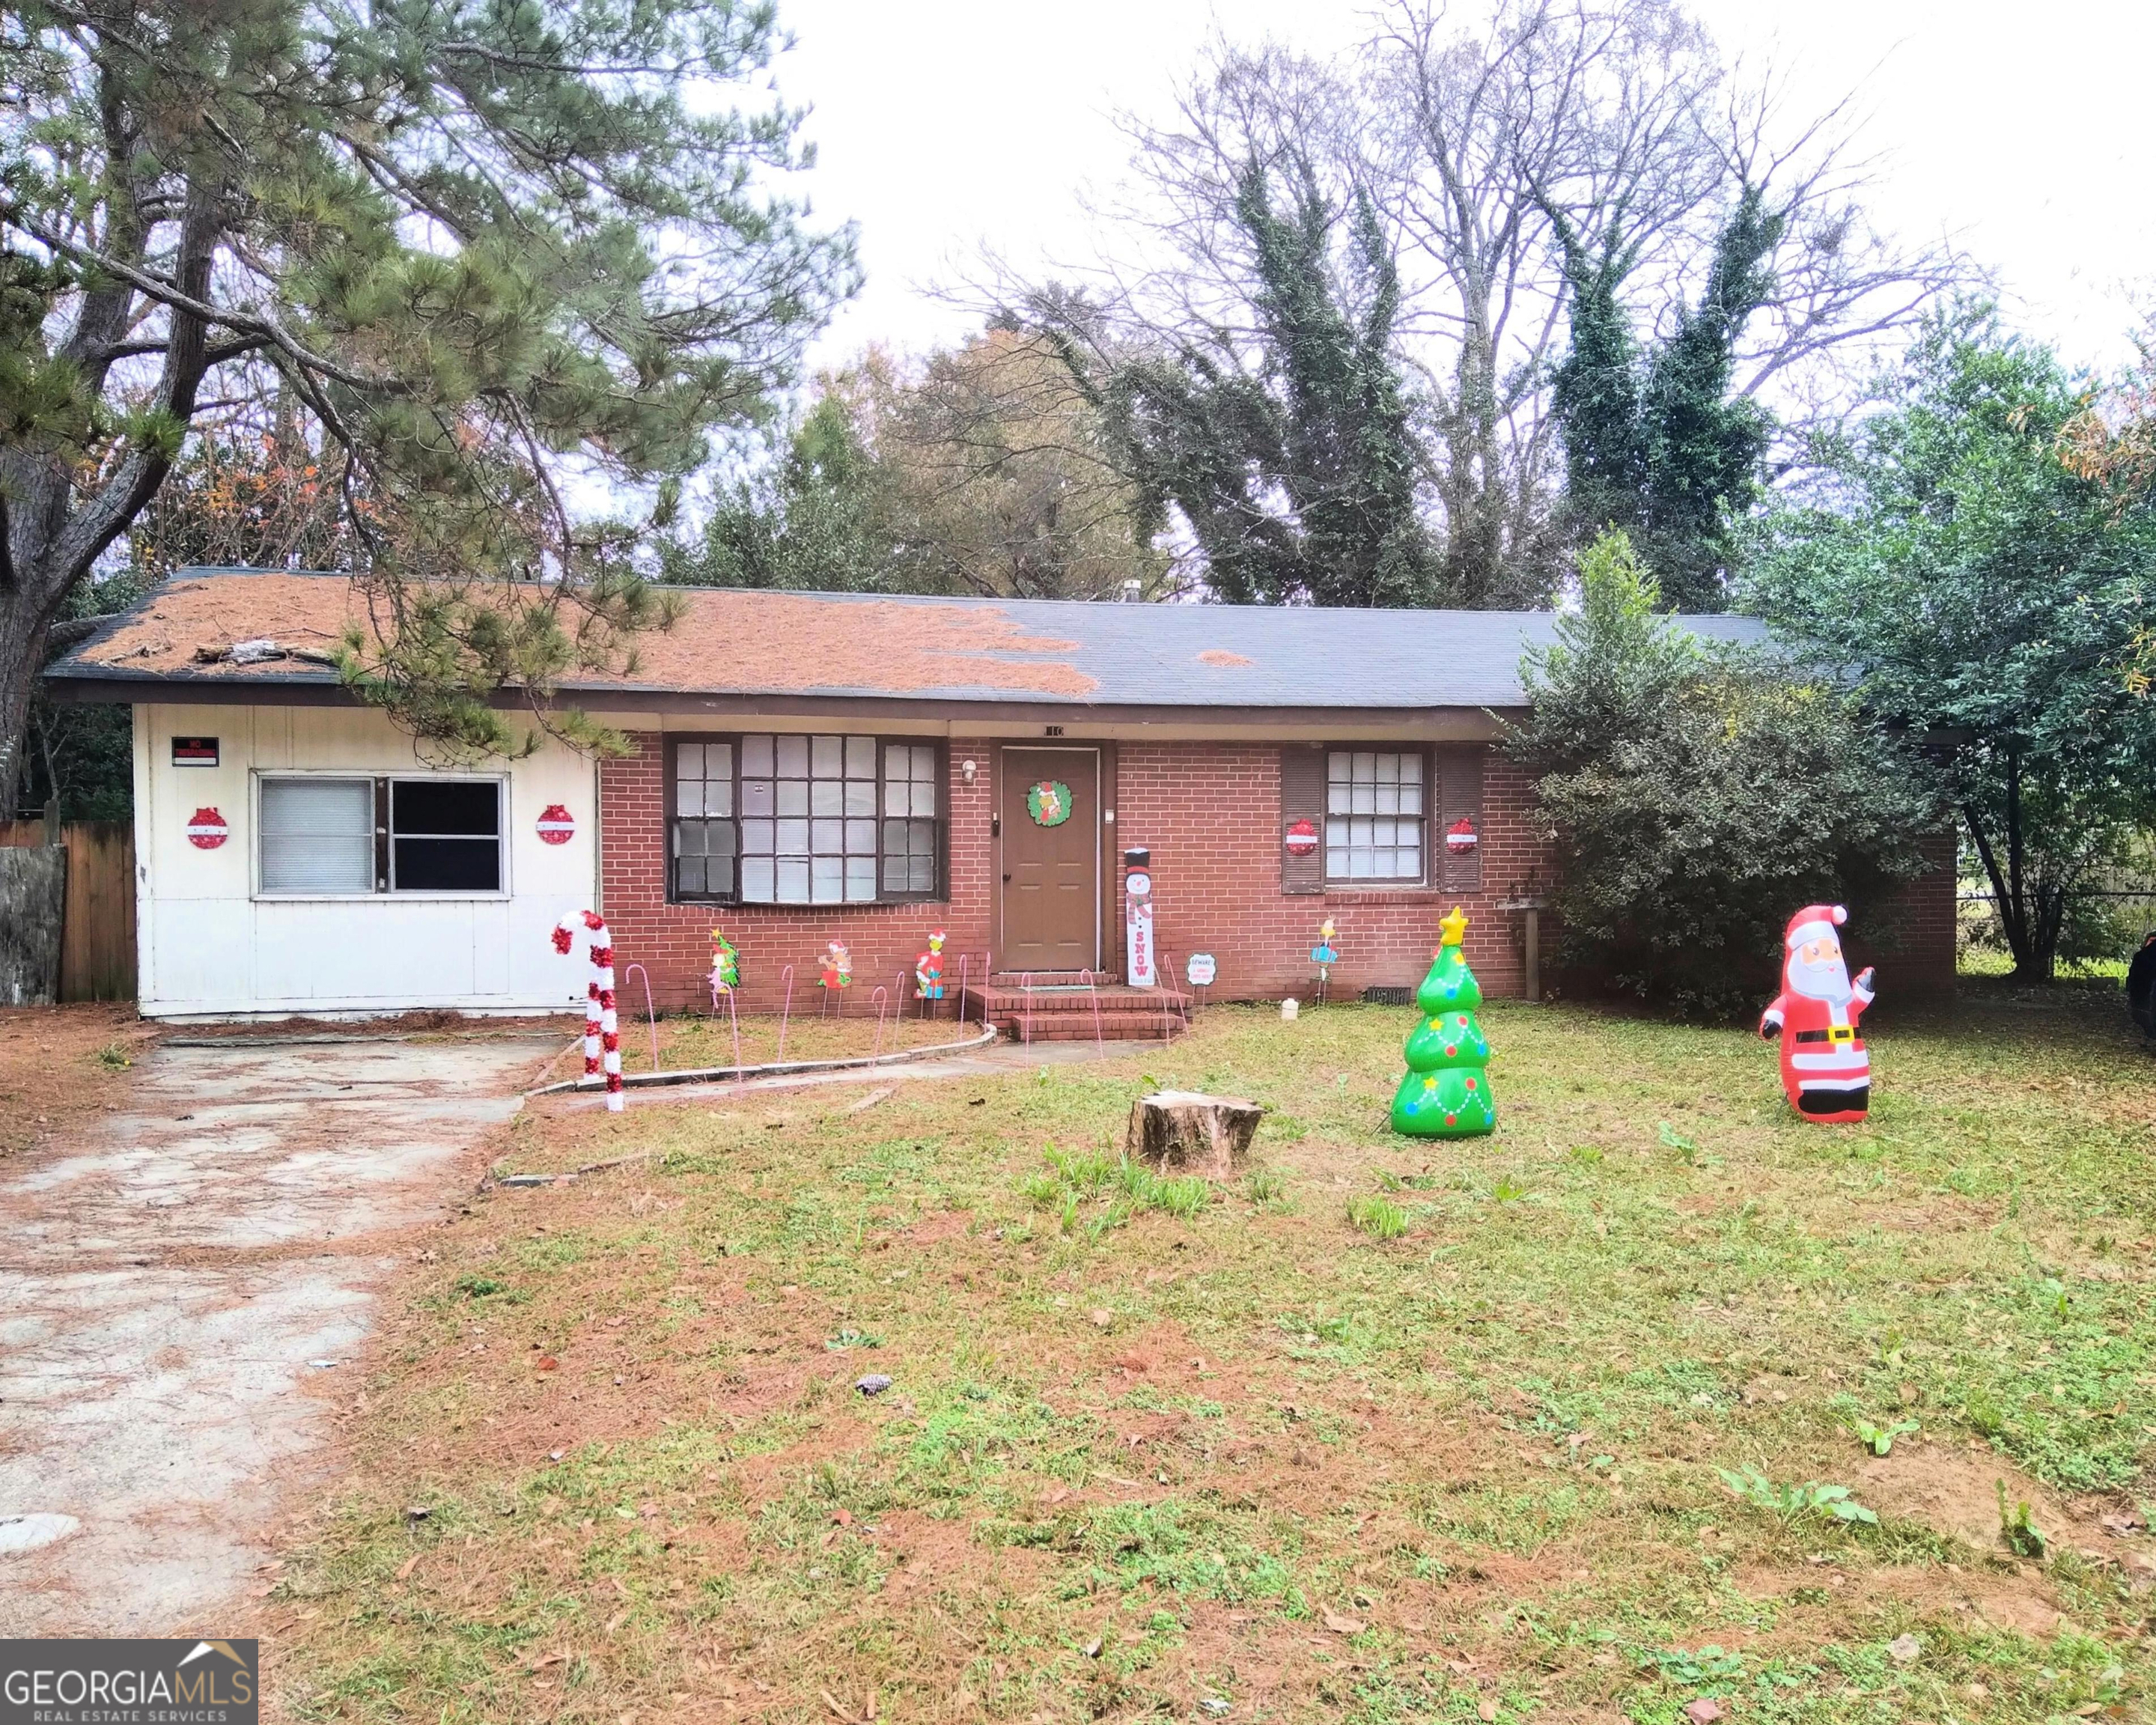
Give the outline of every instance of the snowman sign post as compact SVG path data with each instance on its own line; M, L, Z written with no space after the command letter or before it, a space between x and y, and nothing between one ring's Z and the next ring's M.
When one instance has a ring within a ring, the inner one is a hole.
M1124 850L1126 917L1126 980L1132 988L1153 988L1156 979L1153 927L1154 912L1149 848L1133 847Z

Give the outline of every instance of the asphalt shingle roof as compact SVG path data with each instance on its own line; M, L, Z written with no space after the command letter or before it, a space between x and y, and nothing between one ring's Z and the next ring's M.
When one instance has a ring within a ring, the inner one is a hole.
M562 690L584 700L609 694L868 698L1105 707L1363 709L1516 707L1523 702L1518 663L1525 649L1554 639L1554 613L1332 609L1194 604L1163 605L684 588L685 614L675 628L637 640L638 666L623 675L565 678ZM333 684L336 675L319 658L363 612L346 577L279 571L184 570L57 663L47 674L57 682L115 684L222 685L268 693L272 687ZM1763 641L1765 626L1753 619L1714 614L1679 619L1699 636L1726 642ZM244 666L199 651L266 638L287 655Z

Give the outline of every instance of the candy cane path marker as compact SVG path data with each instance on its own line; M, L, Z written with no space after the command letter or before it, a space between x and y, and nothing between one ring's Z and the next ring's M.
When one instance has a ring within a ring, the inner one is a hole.
M607 1110L622 1112L624 1106L613 947L610 933L603 917L587 911L564 916L552 932L555 951L562 956L571 954L580 929L590 932L589 958L594 972L588 987L584 1036L585 1074L592 1076L604 1071Z

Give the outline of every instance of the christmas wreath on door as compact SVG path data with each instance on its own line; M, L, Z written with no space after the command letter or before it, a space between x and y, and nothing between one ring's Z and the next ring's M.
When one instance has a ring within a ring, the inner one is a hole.
M1027 807L1029 816L1036 824L1045 827L1056 827L1070 819L1072 811L1072 800L1068 785L1060 781L1043 780L1033 785L1027 793Z

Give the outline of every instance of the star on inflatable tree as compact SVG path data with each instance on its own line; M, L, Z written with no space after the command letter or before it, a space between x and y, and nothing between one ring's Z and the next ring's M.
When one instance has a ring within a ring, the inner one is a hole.
M1440 922L1441 943L1416 997L1422 1019L1404 1045L1408 1069L1392 1105L1391 1122L1394 1132L1410 1136L1443 1137L1486 1135L1495 1130L1495 1106L1486 1070L1490 1050L1476 1014L1483 998L1476 978L1465 961L1461 943L1467 919L1457 906Z

